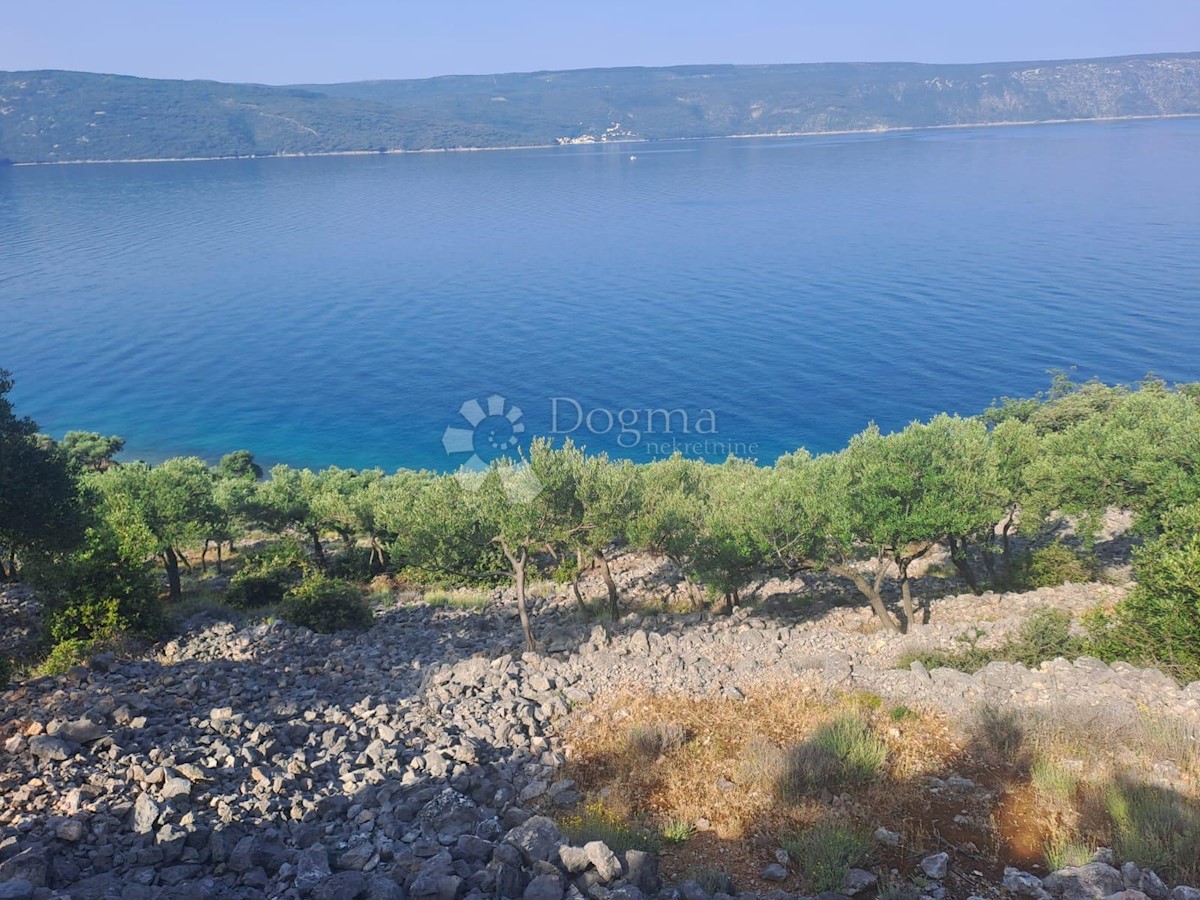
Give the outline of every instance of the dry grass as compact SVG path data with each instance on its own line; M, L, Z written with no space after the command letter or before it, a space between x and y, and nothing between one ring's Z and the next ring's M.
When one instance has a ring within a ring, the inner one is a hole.
M602 698L577 713L568 728L569 772L590 799L589 816L623 840L623 828L659 846L665 875L678 881L709 869L728 873L742 890L763 887L757 876L779 846L825 836L819 843L830 852L794 860L785 890L828 890L850 859L882 874L898 867L902 876L887 889L903 895L919 854L949 847L994 879L1008 863L1030 869L1088 859L1096 846L1108 846L1178 882L1200 877L1200 755L1194 731L1163 721L1090 722L1068 711L1057 718L1036 718L997 708L979 708L974 723L953 722L918 710L888 706L869 694L818 699L798 688L755 692L742 701L630 695ZM899 849L860 845L861 829L890 828L904 836ZM955 774L972 780L974 788L954 788ZM831 838L826 832L835 823L843 829Z
M569 732L571 776L609 815L653 829L663 838L664 869L674 877L685 878L719 859L737 883L753 882L781 840L807 833L833 815L848 816L864 828L905 819L904 807L925 790L919 776L935 772L959 751L941 720L914 712L902 723L893 722L888 710L869 695L818 701L797 689L757 693L739 701L627 695L598 701L579 713Z

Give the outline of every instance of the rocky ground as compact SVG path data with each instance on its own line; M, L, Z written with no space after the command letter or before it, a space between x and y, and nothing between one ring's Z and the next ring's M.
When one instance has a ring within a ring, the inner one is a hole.
M582 798L564 775L563 719L602 695L621 690L737 699L777 683L829 697L846 690L875 692L886 699L959 717L982 702L1089 721L1110 729L1146 716L1200 724L1200 682L1181 689L1160 672L1087 659L1049 662L1035 671L998 662L971 676L945 669L894 668L899 655L916 648L953 647L959 635L983 630L982 642L1004 640L1032 610L1049 605L1077 613L1123 596L1124 586L1070 585L1020 594L945 597L931 603L931 623L899 638L878 632L867 611L813 598L811 585L769 583L752 592L761 604L724 619L706 613L629 615L611 627L583 624L568 591L536 603L535 626L546 647L541 655L521 653L514 609L503 594L481 614L400 604L383 610L368 633L322 636L279 622L242 627L206 614L188 622L179 637L136 659L102 657L63 676L25 681L0 697L0 898L49 897L95 898L212 897L417 898L707 897L698 884L662 884L654 856L633 851L618 857L602 843L573 848L544 811L569 810ZM1133 890L1159 900L1200 900L1200 894L1102 856L1091 866L1042 879L1013 870L987 893L1080 900ZM628 556L613 566L628 596L664 600L681 590L668 565ZM956 864L952 856L920 860L932 899L947 895L938 873ZM738 885L753 896L771 895L772 881Z

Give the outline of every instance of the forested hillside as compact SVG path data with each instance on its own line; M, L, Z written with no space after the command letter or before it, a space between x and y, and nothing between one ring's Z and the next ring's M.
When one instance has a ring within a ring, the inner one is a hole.
M950 65L882 63L600 69L281 87L198 81L175 81L58 71L0 73L0 161L24 162L207 157L507 146L628 139L660 139L881 129L1107 117L1200 114L1200 53L1072 61Z

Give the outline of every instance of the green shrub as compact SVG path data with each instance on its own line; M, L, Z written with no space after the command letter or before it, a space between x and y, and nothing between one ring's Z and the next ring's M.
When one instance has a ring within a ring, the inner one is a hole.
M991 648L978 647L975 639L964 640L962 649L922 651L905 655L899 662L900 667L906 667L914 660L918 660L928 669L946 667L973 674L994 661L1020 663L1033 669L1043 662L1060 657L1072 658L1092 652L1088 641L1070 634L1072 618L1069 613L1048 608L1038 609L1024 622L1015 636L999 646Z
M578 558L574 555L566 554L561 560L554 570L552 576L554 582L561 585L572 583L579 572Z
M1200 811L1183 795L1158 786L1119 780L1108 785L1104 792L1103 803L1113 827L1112 848L1120 859L1136 861L1140 866L1154 870L1172 883L1193 884L1200 875Z
M306 554L295 543L281 542L248 557L241 568L231 577L228 598L230 605L243 609L249 609L280 604L290 588L313 570Z
M1093 555L1071 547L1060 539L1050 544L1019 555L1015 558L1011 577L1012 583L1017 588L1029 590L1044 587L1052 587L1067 583L1085 583L1095 580L1099 573L1099 568Z
M1080 785L1080 779L1078 775L1053 761L1039 756L1033 763L1030 773L1031 781L1036 790L1048 797L1066 801L1073 797Z
M88 640L76 639L69 639L58 642L38 667L37 674L42 675L59 675L64 673L74 666L85 663L94 650L94 643Z
M1076 838L1072 838L1068 836L1056 835L1047 840L1042 847L1050 871L1055 871L1071 866L1083 866L1093 860L1096 848Z
M1177 510L1166 517L1164 533L1140 549L1135 556L1134 567L1137 585L1110 615L1096 614L1087 620L1095 655L1110 661L1119 659L1161 667L1183 682L1200 679L1200 504Z
M455 588L457 589L428 591L423 596L423 601L426 605L440 609L455 609L473 611L480 611L486 608L491 600L492 594L490 590L466 588Z
M366 582L379 573L379 567L374 561L374 552L372 548L354 545L345 549L334 558L330 565L329 573L332 577L360 582Z
M687 842L695 833L695 827L692 823L679 819L673 819L664 824L661 831L663 839L669 843L680 844Z
M872 848L871 838L864 830L832 821L824 821L800 831L788 833L781 837L780 844L798 864L812 892L839 892L851 868L863 864Z
M777 786L777 793L785 802L795 802L807 795L823 789L835 791L873 781L881 775L887 756L887 748L864 721L855 716L844 716L821 727L807 740L788 749L784 763L784 770Z
M894 722L901 722L918 719L918 714L905 705L901 704L893 707L889 710L889 718Z
M1038 609L1022 625L1015 640L1009 643L1003 658L1033 668L1045 661L1059 657L1069 657L1081 655L1086 649L1081 641L1070 634L1072 618L1068 612L1047 608Z
M373 621L373 615L360 589L353 584L318 574L308 577L286 595L280 607L280 615L288 621L318 632L330 633L347 629L368 629Z
M106 528L89 528L85 544L77 551L61 556L31 560L26 575L38 588L44 599L47 634L54 643L76 640L108 639L126 635L153 637L161 633L166 623L163 607L158 599L156 583L145 561L125 553L118 537Z
M585 804L582 810L564 819L560 824L563 833L573 845L580 846L592 841L602 841L619 856L630 850L637 850L655 853L658 849L657 835L652 833L639 822L629 822L626 818L599 802Z
M702 866L689 871L689 880L693 881L706 893L710 895L721 893L731 896L736 895L737 889L728 874L718 869L706 866Z

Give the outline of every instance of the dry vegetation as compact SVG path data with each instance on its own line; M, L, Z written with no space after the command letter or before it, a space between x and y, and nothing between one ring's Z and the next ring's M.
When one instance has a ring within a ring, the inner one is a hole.
M789 851L787 890L837 890L850 866L877 872L882 893L905 895L924 855L946 849L955 858L949 896L966 896L997 880L1006 864L1039 871L1087 861L1098 846L1113 847L1120 859L1134 859L1175 882L1195 883L1200 873L1200 760L1194 735L1172 725L1145 720L1122 727L1025 718L982 708L971 723L952 723L942 717L885 704L874 694L854 694L820 699L799 690L763 692L741 701L626 695L600 701L576 713L569 731L568 773L586 794L586 807L563 823L577 839L605 839L619 846L660 849L667 877L711 882L725 873L739 890L766 888L759 875L781 849ZM879 827L899 834L898 847L873 837Z

